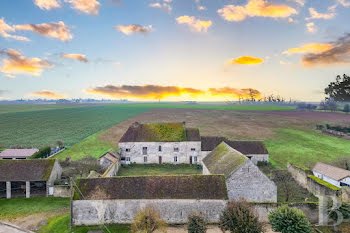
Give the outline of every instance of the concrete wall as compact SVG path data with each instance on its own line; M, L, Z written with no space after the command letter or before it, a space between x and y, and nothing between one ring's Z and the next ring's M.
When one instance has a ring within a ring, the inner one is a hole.
M69 185L55 185L54 188L54 192L53 196L56 197L69 197L71 196L70 187Z
M245 198L248 202L277 202L277 186L263 173L260 170L251 160L247 160L241 167L232 174L226 178L226 183L228 191L228 196L230 200L241 198Z
M269 155L267 154L248 154L246 155L256 166L259 161L262 162L268 162L269 160Z
M170 224L182 224L187 222L187 218L189 214L195 211L201 212L209 223L218 223L220 215L226 204L226 200L77 200L72 202L72 221L73 225L87 225L114 224L127 224L132 223L134 218L139 210L148 206L152 206L159 211L161 218Z
M162 156L162 163L175 163L174 158L176 155L178 159L178 163L190 163L190 156L194 157L195 155L197 158L197 163L201 163L201 142L122 142L118 144L119 148L119 152L122 157L130 157L130 162L142 164L144 163L144 157L147 157L147 163L159 163L159 156ZM147 155L143 155L143 147L147 147ZM174 152L174 148L179 148L178 152ZM130 150L130 152L126 152L126 148ZM159 146L161 146L161 151L159 151ZM196 149L192 152L191 148Z

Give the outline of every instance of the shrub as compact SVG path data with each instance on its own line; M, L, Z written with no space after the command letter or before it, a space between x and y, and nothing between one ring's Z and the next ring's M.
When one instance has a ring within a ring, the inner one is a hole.
M187 229L189 233L205 233L207 229L207 224L205 220L203 215L199 213L194 213L190 215L189 214L188 220L188 224Z
M138 212L131 227L131 233L151 233L158 229L160 229L166 226L165 222L161 219L159 213L152 207L146 207Z
M46 157L50 156L51 150L50 146L47 146L40 148L40 150L32 155L31 157L30 155L30 159L46 158Z
M311 233L312 231L310 228L310 224L308 220L302 211L295 208L291 208L287 206L282 206L273 211L269 214L269 221L272 227L272 231L277 231L283 233Z
M263 224L259 221L255 211L245 200L241 199L241 200L229 202L225 209L220 217L220 221L219 225L222 231L229 231L232 233L261 233L265 232Z

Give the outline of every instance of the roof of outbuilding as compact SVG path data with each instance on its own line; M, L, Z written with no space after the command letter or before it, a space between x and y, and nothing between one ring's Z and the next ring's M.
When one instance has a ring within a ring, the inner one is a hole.
M53 167L54 167L55 159L28 159L24 160L0 160L0 181L47 181L50 177Z
M39 149L35 149L35 148L33 149L6 149L0 153L0 158L26 158L30 156L39 151Z
M102 155L100 156L98 160L99 160L103 157L104 157L110 161L113 162L113 163L118 161L118 158L113 152L109 151L107 152L106 152Z
M227 199L227 192L225 180L225 177L221 175L178 175L176 176L152 176L130 177L116 177L87 179L79 179L77 182L80 192L75 191L74 199L101 200L122 199ZM85 197L83 199L81 195Z
M224 137L214 137L204 136L206 137L201 137L201 150L204 151L211 151L215 149L221 142L224 142L233 148L246 155L251 154L268 154L268 152L265 146L263 141L231 141Z
M350 177L350 171L337 167L331 166L331 165L319 162L314 166L313 170L324 175L339 181L347 177Z
M226 176L224 177L227 177L233 173L247 161L248 159L247 157L238 151L232 148L227 144L224 142L222 142L211 152L203 159L203 162L207 169L209 170L211 174L222 174Z
M119 142L168 142L191 141L200 141L199 129L185 128L184 123L161 123L141 124L136 122L131 125L122 137Z

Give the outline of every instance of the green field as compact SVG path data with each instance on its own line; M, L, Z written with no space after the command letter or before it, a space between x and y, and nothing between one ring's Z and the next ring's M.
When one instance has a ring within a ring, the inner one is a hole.
M119 171L118 172L118 176L134 176L155 175L185 175L198 174L202 174L202 168L198 169L197 166L193 165L185 164L176 164L178 165L170 164L132 164L125 166L121 167Z
M69 198L59 198L43 197L38 198L22 198L4 199L0 199L0 219L9 219L26 216L37 213L67 209L70 207L70 202Z
M21 112L25 112L38 111L47 110L62 109L69 108L86 107L90 105L69 104L13 104L11 105L0 105L0 114L8 113Z

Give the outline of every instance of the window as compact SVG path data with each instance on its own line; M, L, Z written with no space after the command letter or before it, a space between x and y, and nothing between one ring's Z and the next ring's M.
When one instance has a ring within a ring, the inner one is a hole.
M197 156L193 156L194 163L197 163Z
M143 155L147 155L147 147L143 147L142 150Z
M247 157L250 161L252 158L252 156L247 156Z
M195 148L191 148L191 151L196 151L196 149Z
M130 149L128 148L125 149L126 152L130 152Z
M179 152L179 148L177 147L175 147L174 150L174 152Z
M148 157L144 156L144 163L147 163L147 158Z
M126 162L130 162L130 160L131 162L130 157L126 157Z
M176 156L174 156L174 162L178 162L178 157Z
M159 145L158 151L161 152L162 151L162 147L160 146Z

